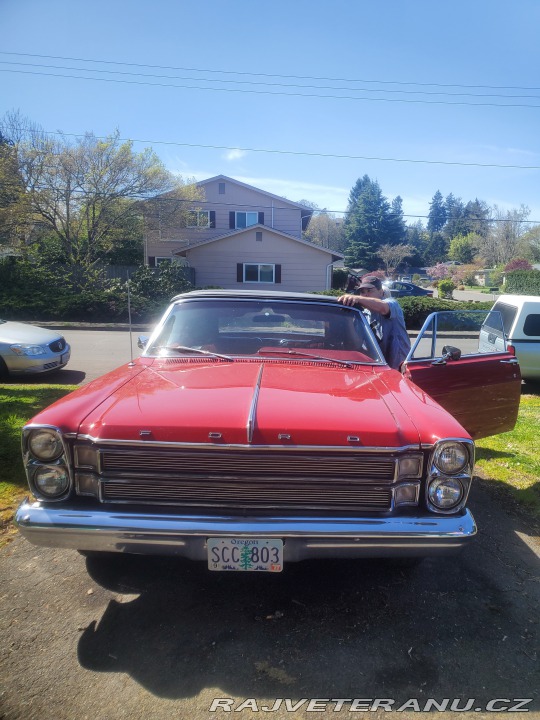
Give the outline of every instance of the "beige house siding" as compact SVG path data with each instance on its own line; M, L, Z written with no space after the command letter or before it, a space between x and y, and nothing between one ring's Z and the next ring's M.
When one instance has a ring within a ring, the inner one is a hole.
M249 288L307 292L327 289L331 275L329 267L334 256L329 253L300 241L290 239L268 229L263 229L259 226L255 229L248 229L244 231L183 252L189 265L196 269L196 283L198 287L217 286L227 289ZM281 266L281 283L241 283L237 281L237 263L272 264ZM262 233L262 240L256 240L257 232Z
M165 257L169 258L185 248L223 235L232 231L229 213L244 212L256 212L259 220L266 226L300 239L302 235L302 218L311 216L311 210L295 203L224 176L218 176L198 184L205 194L205 200L193 207L212 213L213 227L196 228L182 227L173 232L157 227L146 233L146 258ZM220 185L224 191L220 194Z
M292 235L301 239L302 229L301 224L303 215L301 208L296 204L252 187L231 182L228 178L219 177L209 182L200 183L206 194L206 203L200 207L212 206L216 212L216 228L209 237L219 235L225 231L231 229L229 225L229 211L264 212L264 225ZM224 185L224 194L219 193L220 184Z

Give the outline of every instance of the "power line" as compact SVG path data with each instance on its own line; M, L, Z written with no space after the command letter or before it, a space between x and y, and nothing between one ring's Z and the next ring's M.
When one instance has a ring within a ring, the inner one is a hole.
M161 203L171 205L187 204L191 206L188 210L196 210L208 205L212 207L235 208L243 208L239 212L252 210L292 210L289 206L257 204L253 205L246 203L229 203L222 201L211 201L207 200L176 197L166 197L167 193L155 196L150 196L139 193L134 193L129 197L133 200L140 200L146 203L157 204ZM451 216L448 221L466 221L472 224L487 223L502 223L513 222L507 218L483 218ZM342 215L348 215L355 210L336 210L324 208L307 208L312 210L312 214L323 215L331 214ZM429 219L430 215L423 215L403 213L399 214L389 210L388 217L395 217L399 215L404 218L423 219ZM527 224L540 224L540 220L519 219L515 222ZM71 195L86 195L86 190L77 188L71 191ZM91 193L92 197L108 197L108 193L95 191ZM33 187L38 190L50 190L50 186L37 184ZM295 205L306 207L299 203L291 201ZM63 196L62 192L58 193ZM159 217L156 213L155 217ZM308 217L308 215L301 216Z
M212 82L249 85L261 85L267 87L276 87L327 90L349 91L369 93L394 93L414 95L443 95L449 97L467 96L480 98L487 97L510 99L533 99L540 100L540 95L509 95L489 93L473 93L467 92L449 93L438 91L387 89L361 88L351 88L328 86L282 83L246 80L238 80L209 78L195 78L182 76L160 75L113 70L99 69L91 69L61 65L46 65L35 63L27 63L7 61L0 61L4 65L17 65L27 67L35 67L58 70L70 70L78 72L89 72L114 75L126 75L144 78ZM97 80L101 78L87 78L81 75L81 79L92 79ZM210 89L220 89L218 88L206 88Z
M250 152L315 157L356 160L408 163L472 167L483 167L488 168L511 169L540 170L540 166L482 163L469 163L453 161L431 160L353 155L286 150L217 145L186 143L171 141L146 140L131 138L118 138L123 142L132 142L144 144L177 146L182 147ZM48 135L58 135L68 137L85 137L81 134L54 131L42 131ZM97 139L106 140L109 138L102 136L93 136Z
M512 90L540 90L540 87L504 86L461 84L428 83L420 82L408 82L393 80L385 80L342 78L295 75L288 75L273 73L263 73L217 69L167 66L105 60L37 54L0 51L0 55L11 55L49 59L64 60L102 64L118 65L132 67L195 72L203 72L219 74L230 74L255 77L274 77L288 79L316 80L320 81L387 84L398 85L415 85L425 87L441 87L452 88Z
M63 78L90 81L158 87L170 87L180 89L197 90L226 93L234 93L309 98L348 100L360 102L377 102L438 105L507 108L522 108L539 109L540 105L521 103L496 103L482 102L474 103L463 101L432 100L361 97L357 97L345 95L337 95L310 93L292 93L277 91L230 88L212 88L193 85L186 85L170 83L161 83L119 79L87 77L62 73L53 73L8 69L0 69L0 72Z

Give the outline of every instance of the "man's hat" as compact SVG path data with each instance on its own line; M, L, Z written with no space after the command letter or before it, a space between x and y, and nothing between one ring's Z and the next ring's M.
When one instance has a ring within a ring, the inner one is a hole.
M368 275L363 277L360 285L358 285L356 289L375 289L380 290L382 287L382 283L380 278L376 276L372 275Z

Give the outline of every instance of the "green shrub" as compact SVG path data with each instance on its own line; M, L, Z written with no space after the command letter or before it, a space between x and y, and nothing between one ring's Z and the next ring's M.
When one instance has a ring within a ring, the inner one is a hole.
M506 277L506 284L504 289L506 293L512 294L531 295L540 295L540 270L517 270L508 273Z
M445 278L447 279L440 280L438 285L438 289L439 295L443 298L451 299L453 291L456 287L454 283L451 279Z
M129 318L127 283L118 279L109 279L103 271L90 266L86 267L31 263L25 260L11 258L0 262L0 304L3 316L11 319L36 321L55 320L101 322L126 322ZM134 273L130 286L131 315L133 321L152 321L161 314L173 296L193 288L187 279L181 266L166 265L155 270L143 266Z
M434 312L464 310L489 310L492 306L494 302L460 302L429 297L414 296L397 299L403 310L407 329L412 330L416 330L420 329L429 315Z

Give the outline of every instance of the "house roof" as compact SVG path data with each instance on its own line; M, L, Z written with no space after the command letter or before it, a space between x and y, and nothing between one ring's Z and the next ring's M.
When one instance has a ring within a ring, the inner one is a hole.
M257 191L265 195L297 208L299 208L306 211L305 215L312 215L314 209L300 203L289 200L281 196L279 196L257 187L240 181L221 174L196 183L197 186L203 186L212 182L219 181L224 181L231 182L241 187Z
M344 259L344 255L336 251L316 245L308 241L301 239L289 234L261 224L256 224L246 228L233 230L208 239L189 241L189 245L173 250L172 254L178 256L185 256L187 251L222 240L236 236L259 229L279 236L300 244L322 252L332 256L332 261Z

